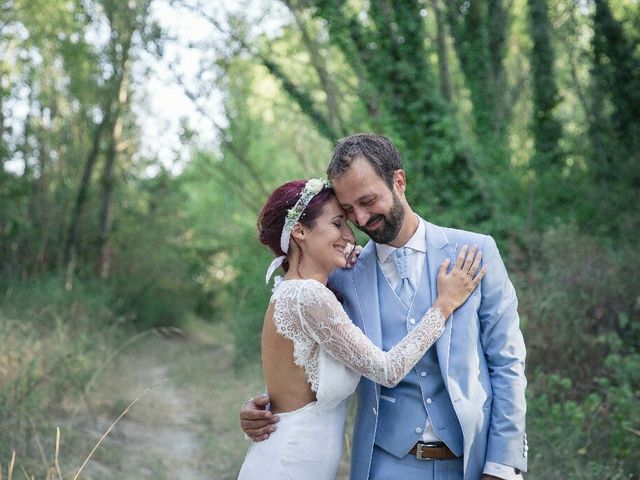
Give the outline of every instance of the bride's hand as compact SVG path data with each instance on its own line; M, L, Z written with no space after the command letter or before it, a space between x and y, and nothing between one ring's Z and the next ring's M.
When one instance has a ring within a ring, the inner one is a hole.
M447 274L447 269L451 260L447 258L440 266L437 279L438 295L434 306L441 310L446 319L448 318L454 310L464 303L483 278L487 269L486 265L478 272L482 256L476 245L469 252L467 244L462 248L456 260L454 267Z

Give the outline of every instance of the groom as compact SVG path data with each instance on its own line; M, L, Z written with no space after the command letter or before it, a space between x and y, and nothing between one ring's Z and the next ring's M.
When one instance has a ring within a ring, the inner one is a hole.
M459 479L463 480L520 479L519 471L526 471L528 449L525 431L525 348L519 326L516 295L493 239L484 235L441 227L426 222L413 212L405 197L406 180L398 150L387 138L369 134L358 134L343 139L336 148L327 172L338 199L351 221L371 238L360 255L354 269L336 271L330 278L331 287L342 294L344 307L350 318L379 347L388 350L410 331L435 299L437 268L448 257L453 265L460 247L478 245L488 270L479 287L446 324L445 332L400 384L393 388L384 388L363 377L357 391L357 407L351 464L351 480L381 479L426 480ZM246 403L241 412L241 423L246 433L255 440L266 439L278 418L263 410L267 399L259 397ZM409 264L398 266L398 256L400 252ZM397 293L401 282L404 290L402 296ZM411 288L406 298L406 280Z

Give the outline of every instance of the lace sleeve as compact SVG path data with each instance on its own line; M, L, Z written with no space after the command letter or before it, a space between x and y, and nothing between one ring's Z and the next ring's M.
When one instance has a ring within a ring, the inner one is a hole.
M304 289L300 299L302 326L313 339L317 342L333 357L362 375L386 387L393 387L399 383L440 336L444 330L445 319L439 309L432 308L428 310L416 327L388 352L383 351L372 343L360 329L354 325L331 291L316 282L314 287Z

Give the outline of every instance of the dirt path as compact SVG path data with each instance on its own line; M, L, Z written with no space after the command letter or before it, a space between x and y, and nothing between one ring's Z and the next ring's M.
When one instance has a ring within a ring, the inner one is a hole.
M245 400L264 390L259 364L238 372L233 367L233 351L228 332L220 327L211 331L203 331L181 338L149 337L119 357L91 397L98 412L98 428L90 428L95 442L131 401L149 386L163 382L148 392L119 423L99 449L85 471L85 480L236 480L248 444L239 428L238 411ZM345 456L337 479L348 479L348 462Z
M189 480L204 480L208 477L197 469L197 460L200 456L200 446L195 425L197 420L191 417L192 407L184 391L180 392L169 377L169 366L155 366L140 373L147 376L145 383L151 386L167 380L151 391L140 409L134 409L129 417L122 420L117 427L122 443L126 445L128 456L142 466L152 459L154 464L145 467L150 475L161 466L166 478ZM163 421L149 422L149 417L140 412L144 407L146 402L147 407L154 410L154 419L162 415Z
M97 440L129 402L150 386L163 382L149 391L116 426L97 451L85 472L86 479L101 480L120 478L130 480L212 480L235 479L247 445L239 429L237 415L240 404L253 393L262 391L262 382L257 368L240 373L234 371L232 350L227 342L200 337L178 338L165 338L156 336L142 341L119 358L105 377L103 384L91 395L98 406L97 428L92 428L91 435Z

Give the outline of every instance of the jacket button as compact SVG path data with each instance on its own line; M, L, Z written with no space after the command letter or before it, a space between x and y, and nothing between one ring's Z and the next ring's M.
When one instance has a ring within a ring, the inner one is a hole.
M420 433L422 432L422 428L418 427L415 428L415 433Z

